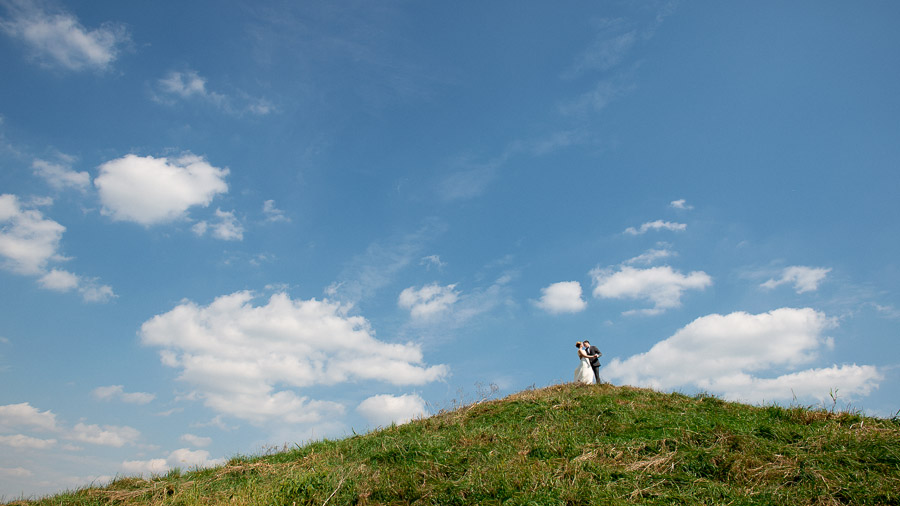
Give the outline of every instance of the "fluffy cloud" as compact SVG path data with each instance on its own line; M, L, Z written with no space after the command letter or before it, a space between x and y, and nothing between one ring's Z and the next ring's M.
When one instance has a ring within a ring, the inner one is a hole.
M693 206L687 204L685 199L680 199L671 202L670 207L677 209L685 210L689 210L693 209Z
M122 471L126 474L153 475L161 475L173 468L186 469L194 469L218 466L224 464L225 459L211 459L209 452L202 450L191 450L186 448L182 448L171 452L166 458L161 458L145 460L124 461L121 465Z
M441 286L435 283L418 288L411 287L404 289L400 294L398 298L398 305L402 308L409 310L412 317L418 319L426 319L447 311L459 299L459 292L455 291L455 285Z
M599 298L634 299L651 301L655 304L653 308L633 311L645 314L658 314L667 309L680 306L683 292L690 289L701 290L712 284L712 278L703 271L695 271L685 275L667 266L663 266L641 269L623 265L619 270L598 268L591 271L594 284L593 296Z
M204 98L216 102L220 102L224 100L224 96L213 92L209 92L206 88L206 80L198 75L196 71L190 70L183 72L172 71L164 78L159 80L160 90L167 94L175 95L182 98L189 98L193 96Z
M347 315L345 306L326 300L293 300L284 293L273 295L263 306L253 306L250 292L239 292L217 298L207 307L186 301L168 312L155 317L142 324L140 334L143 344L162 347L161 356L164 364L181 369L180 379L193 387L195 394L214 410L258 424L277 420L284 423L320 423L328 417L344 414L343 406L334 402L313 400L299 396L292 390L276 390L276 386L297 388L357 381L382 381L397 385L420 385L445 378L449 371L446 365L424 366L421 349L415 344L392 344L377 340L364 317Z
M542 295L539 301L535 302L537 306L551 313L572 313L581 311L586 307L586 303L582 298L582 288L579 282L575 281L555 283L541 289Z
M0 196L0 254L3 258L3 266L7 269L21 274L34 275L43 273L49 261L62 259L58 254L59 244L65 227L54 221L45 218L41 212L35 209L23 209L16 195L5 194Z
M811 291L815 291L818 287L819 282L821 282L831 270L830 268L815 268L803 266L793 266L784 268L779 279L770 279L761 285L762 288L772 289L783 284L792 283L797 294Z
M224 212L217 208L215 215L220 221L211 225L205 221L198 222L191 228L197 236L203 236L211 227L213 237L223 240L230 240L239 241L243 240L243 227L238 221L233 212Z
M92 395L99 400L119 400L126 403L139 404L146 404L155 399L155 394L141 392L125 393L123 385L110 385L112 386L98 387L93 390Z
M90 178L88 172L77 172L71 169L67 164L59 163L54 163L38 159L35 159L32 165L34 173L47 181L55 189L60 190L71 188L83 191L89 187L90 183ZM63 157L66 162L71 161L67 157Z
M106 425L102 426L91 424L78 423L72 428L67 437L72 440L106 446L121 447L127 444L134 444L140 436L140 432L132 427Z
M384 394L370 397L361 402L356 409L363 416L371 423L376 426L387 426L393 423L402 424L423 416L427 416L427 412L424 399L415 394L409 394L398 396Z
M0 406L0 431L10 431L20 428L29 428L33 430L48 431L57 431L57 426L56 415L49 411L41 411L27 403L13 404Z
M0 435L0 445L5 445L17 448L42 449L48 448L56 444L56 439L41 439L19 434L17 435L7 436Z
M212 439L208 437L204 437L191 434L185 434L180 437L180 440L190 444L196 447L203 447L207 446L212 443Z
M291 220L286 216L283 211L275 207L275 203L274 200L265 200L263 206L263 213L266 217L266 222L290 222Z
M116 59L120 46L128 42L129 38L127 31L119 25L107 24L91 31L81 25L76 16L63 12L49 12L43 9L44 3L19 0L4 2L9 14L8 18L0 19L0 29L8 35L24 42L42 63L59 65L72 70L80 70L86 68L104 69Z
M105 302L117 296L109 285L100 285L97 280L77 275L64 270L56 269L52 269L41 277L38 281L42 288L59 292L66 292L76 289L81 294L83 299L88 302Z
M686 230L687 225L679 223L656 220L656 221L644 223L637 229L633 227L629 227L624 232L631 235L642 235L649 231L667 230L672 231L682 231Z
M147 226L181 219L191 206L208 206L216 195L227 192L228 187L224 179L229 173L228 169L214 167L201 157L189 154L174 159L128 155L99 165L99 176L93 181L98 190L103 207L102 212L118 221L133 221Z
M622 360L614 358L604 370L605 374L624 383L663 389L693 388L721 394L730 399L755 402L785 400L800 397L825 397L831 389L836 388L846 395L866 395L879 384L882 376L874 366L847 365L797 370L801 366L813 362L821 349L831 347L834 342L822 334L835 324L833 320L812 309L783 308L756 315L740 312L723 315L715 314L698 318L668 338L655 344L649 351ZM775 377L758 377L766 372Z

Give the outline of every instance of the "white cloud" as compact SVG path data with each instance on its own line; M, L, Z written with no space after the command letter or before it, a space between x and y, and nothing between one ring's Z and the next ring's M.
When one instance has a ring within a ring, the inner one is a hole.
M678 254L665 247L661 248L651 249L640 255L624 262L624 264L629 265L641 264L644 265L650 265L658 260L668 258Z
M615 358L605 368L605 374L624 383L663 389L695 388L721 394L730 399L755 402L791 399L796 396L823 398L835 387L847 395L867 395L881 381L881 375L874 366L847 365L801 370L796 369L817 359L820 349L833 347L833 340L822 335L835 321L812 309L783 308L756 315L740 312L723 315L715 314L698 318L668 338L655 344L649 351L622 360ZM768 372L775 377L759 377Z
M792 283L797 294L810 291L814 291L818 288L818 284L822 281L831 270L830 268L815 268L803 266L793 266L784 268L779 279L771 279L760 285L762 288L772 289L783 284Z
M32 166L34 173L46 180L54 189L61 190L71 188L83 191L89 187L90 183L90 175L86 172L77 172L73 170L66 164L49 162L39 159L33 161ZM66 162L70 160L66 157L62 157Z
M420 261L420 265L425 265L429 270L433 266L441 270L447 264L441 261L440 257L437 255L429 255L424 257Z
M223 240L228 240L239 241L243 240L243 235L244 229L235 216L234 211L226 212L217 209L214 214L220 221L211 225L205 221L200 221L192 227L193 232L199 236L204 235L211 227L213 237Z
M173 468L188 470L218 466L224 464L225 459L211 459L208 451L202 450L192 450L184 448L172 451L166 458L160 458L145 460L122 461L121 468L123 474L151 476L164 474Z
M20 467L12 468L8 468L0 467L0 475L16 478L25 478L33 476L33 472L27 469Z
M186 468L190 469L203 468L216 466L224 464L224 459L211 459L209 451L203 450L192 450L185 448L174 450L170 453L167 459L167 463L173 467Z
M409 310L412 318L421 319L426 319L448 311L451 307L459 298L459 292L455 291L455 285L441 286L435 283L418 288L411 287L404 289L400 294L398 298L398 305L402 308Z
M217 298L210 305L202 307L188 300L168 312L155 317L142 324L140 334L143 344L162 347L161 356L165 365L181 369L180 379L192 386L194 394L212 409L260 425L272 422L313 424L343 413L344 407L336 402L312 400L282 388L301 388L316 385L331 385L354 381L382 381L397 385L419 385L443 379L450 371L446 365L424 366L421 348L413 344L392 344L377 340L365 317L346 315L347 307L327 300L293 300L285 294L275 294L263 306L253 306L250 292L239 292Z
M30 49L35 57L45 64L52 63L73 70L80 70L86 68L105 69L116 59L120 47L129 41L128 33L121 25L107 24L92 30L85 28L74 15L63 12L49 12L44 9L45 3L13 0L4 3L9 14L8 18L0 19L0 29L8 35L23 41Z
M407 394L398 396L383 394L370 397L361 402L356 409L363 416L372 424L376 426L387 426L392 423L403 424L420 417L428 416L424 399L415 394Z
M291 220L285 216L284 211L276 208L274 200L265 200L263 206L263 212L266 217L266 221L271 222L290 222Z
M169 469L166 459L158 458L159 459L142 460L122 461L121 468L124 474L131 475L152 476L165 474Z
M196 447L206 447L212 443L212 439L209 437L204 437L191 434L183 434L180 438L180 440Z
M541 289L542 295L540 299L536 304L540 308L553 314L564 313L572 313L581 311L586 307L586 303L582 298L582 288L579 282L575 281L555 283Z
M166 77L159 80L159 84L160 88L163 92L185 98L196 96L209 99L215 102L220 102L224 98L222 95L208 92L206 88L206 80L198 75L196 71L190 70L183 72L172 71Z
M209 103L230 114L239 114L248 113L256 115L267 115L276 109L268 100L251 97L242 92L238 92L237 97L209 90L207 86L207 80L194 70L188 69L184 71L171 71L163 78L158 80L156 89L152 98L158 102L170 105L174 103L173 98L184 100L200 100Z
M66 292L78 287L79 283L79 277L76 275L64 270L52 269L39 279L39 282L43 288L60 292Z
M43 214L35 209L23 209L16 195L5 194L0 196L0 257L3 257L3 267L17 273L29 275L38 275L43 273L49 261L62 259L58 254L59 244L66 227L52 220L44 218Z
M639 229L632 227L626 228L625 233L632 235L641 235L649 231L667 230L672 231L682 231L686 230L687 225L679 223L657 220L652 222L648 222L641 225Z
M215 167L199 156L187 154L175 159L147 157L128 155L99 165L99 176L93 181L98 190L103 207L102 212L118 221L133 221L147 226L181 219L189 208L195 206L208 206L216 195L229 191L224 179L230 170Z
M7 436L0 435L0 445L10 446L16 448L45 449L55 445L57 441L54 439L41 439L23 435L18 433L17 435Z
M57 431L56 415L49 411L40 411L27 403L12 404L0 406L0 430L7 431L11 431L17 428L29 428L34 430L51 431Z
M677 209L685 210L689 210L693 209L693 206L687 204L685 199L680 199L671 202L670 207Z
M66 292L76 289L82 296L83 300L90 302L105 302L117 296L109 285L100 285L96 279L82 277L64 270L57 269L53 269L37 280L44 289L60 292Z
M107 425L101 426L94 424L89 425L79 422L72 428L67 437L72 440L106 446L121 447L127 444L134 444L140 436L140 432L132 427Z
M155 394L141 392L125 393L123 385L112 385L110 386L98 387L93 390L92 394L96 399L103 400L119 400L126 403L137 404L147 404L156 398Z
M623 265L619 270L597 268L591 271L594 284L593 296L599 298L631 299L646 300L654 303L654 308L632 311L628 311L651 315L660 313L667 309L681 306L681 296L685 290L702 290L712 284L712 278L703 271L695 271L685 275L667 266L663 266L641 269Z

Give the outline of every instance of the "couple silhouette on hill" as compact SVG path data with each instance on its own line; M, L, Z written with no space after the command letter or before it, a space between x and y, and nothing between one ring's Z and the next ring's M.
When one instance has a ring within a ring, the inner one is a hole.
M582 342L576 342L576 346L580 362L579 366L575 369L574 381L578 383L591 384L600 383L599 369L601 365L598 358L603 355L596 346L591 345L587 339Z

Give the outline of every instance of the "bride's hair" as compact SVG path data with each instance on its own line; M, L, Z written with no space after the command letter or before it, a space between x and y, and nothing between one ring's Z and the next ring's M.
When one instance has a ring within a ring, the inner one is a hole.
M576 342L575 344L576 348L580 348L582 344L581 342Z

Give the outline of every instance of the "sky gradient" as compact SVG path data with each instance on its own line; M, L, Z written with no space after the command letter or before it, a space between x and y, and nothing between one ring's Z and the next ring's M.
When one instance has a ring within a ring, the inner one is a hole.
M6 500L107 482L113 477L213 465L275 446L343 436L433 413L498 388L499 395L571 380L578 361L573 342L587 338L604 352L601 374L606 381L750 402L847 407L887 418L900 411L900 233L900 65L900 6L894 2L572 2L565 5L531 2L156 2L0 0L0 496Z

